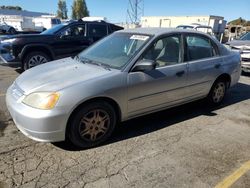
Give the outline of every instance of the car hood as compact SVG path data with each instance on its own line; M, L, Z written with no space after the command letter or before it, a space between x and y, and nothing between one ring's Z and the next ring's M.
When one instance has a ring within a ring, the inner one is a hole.
M25 94L28 94L37 91L58 91L62 89L73 85L81 82L85 82L94 79L102 78L104 76L110 75L119 71L115 69L106 69L103 67L96 65L89 64L85 64L71 58L66 58L60 60L54 61L38 66L26 71L19 76L15 81L19 88L23 90Z
M19 35L15 35L8 37L11 38L44 38L49 37L54 35L45 34L47 35L43 34L17 34Z
M243 48L248 49L250 49L250 41L248 40L234 40L227 43L227 44L233 47L241 49Z
M2 43L6 43L5 42L4 40L9 39L16 39L16 41L10 43L8 42L10 44L18 44L20 43L24 45L24 44L37 43L35 42L42 43L47 43L51 41L52 41L55 36L53 35L37 34L22 34L18 35L20 34L17 35L9 36L5 38L1 39Z

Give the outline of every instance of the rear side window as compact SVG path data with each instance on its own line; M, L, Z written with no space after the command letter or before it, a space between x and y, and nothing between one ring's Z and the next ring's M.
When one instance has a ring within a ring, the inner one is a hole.
M209 58L217 55L216 51L213 46L209 38L199 36L195 36L191 35L193 36L187 36L186 39L187 48L186 49L186 54L188 61L192 61L207 58Z
M93 37L103 37L107 35L108 34L107 27L106 25L96 24L89 24L89 35Z

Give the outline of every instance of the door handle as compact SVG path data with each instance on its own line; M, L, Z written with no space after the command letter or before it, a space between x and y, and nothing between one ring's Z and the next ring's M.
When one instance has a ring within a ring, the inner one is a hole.
M181 72L177 72L176 75L176 76L180 77L184 75L182 74L185 74L185 71L179 71Z
M221 64L216 64L214 67L217 69L221 67Z

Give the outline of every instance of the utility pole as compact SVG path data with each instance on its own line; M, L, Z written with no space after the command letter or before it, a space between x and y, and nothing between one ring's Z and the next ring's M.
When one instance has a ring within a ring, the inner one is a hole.
M144 0L129 0L129 2L127 12L127 23L133 23L131 24L139 25L140 23L140 19L144 14Z

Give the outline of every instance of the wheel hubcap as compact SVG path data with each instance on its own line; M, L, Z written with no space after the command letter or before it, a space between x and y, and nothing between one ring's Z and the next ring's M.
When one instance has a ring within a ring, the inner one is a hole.
M33 67L47 62L48 61L45 57L40 55L35 55L37 56L34 56L29 60L28 65L29 67L27 68L32 68Z
M110 125L110 118L109 114L106 111L99 109L95 110L93 110L84 115L80 122L79 131L81 138L88 141L95 141L99 139L106 134L107 131Z
M214 89L213 96L213 101L216 103L221 102L221 101L223 98L225 94L225 84L221 82L219 83L218 83Z

